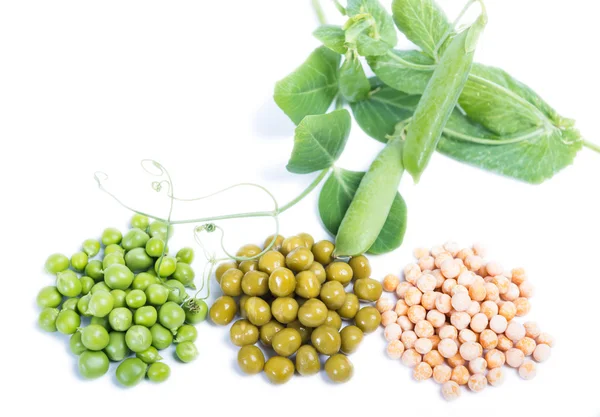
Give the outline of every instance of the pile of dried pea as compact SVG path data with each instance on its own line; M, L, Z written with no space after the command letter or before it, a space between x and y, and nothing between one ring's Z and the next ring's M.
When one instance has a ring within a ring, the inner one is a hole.
M263 371L272 383L279 384L289 381L295 372L303 376L317 374L321 368L320 354L325 356L324 370L332 381L341 383L349 380L353 373L353 366L347 356L356 351L365 334L375 331L381 323L381 315L373 305L361 306L361 301L371 303L380 298L383 289L379 282L370 278L371 268L366 256L355 256L347 262L333 259L334 243L325 240L314 243L312 236L302 233L293 237L270 236L265 240L264 249L272 243L271 249L258 258L263 249L253 244L244 245L237 253L237 257L256 258L238 263L231 261L220 264L215 273L223 293L210 308L209 315L213 322L219 325L226 325L232 322L238 313L242 317L230 327L230 339L233 344L240 347L237 358L240 369L246 374L257 374ZM347 292L346 288L353 283L353 292ZM353 321L345 325L342 329L343 321ZM262 349L255 345L260 341ZM270 357L265 360L265 351Z

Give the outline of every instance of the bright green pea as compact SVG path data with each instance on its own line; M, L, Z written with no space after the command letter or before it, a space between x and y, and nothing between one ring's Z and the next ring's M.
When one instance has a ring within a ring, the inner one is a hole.
M78 298L69 298L63 302L61 307L61 311L66 310L71 310L77 312L77 304L79 300Z
M110 293L111 289L104 281L100 281L102 282L98 282L91 288L90 293L92 295L96 293L97 292L106 292Z
M89 324L93 324L101 326L108 331L110 331L111 327L109 321L108 316L104 316L106 317L92 317Z
M191 264L193 262L194 258L194 251L193 249L188 247L184 247L177 252L176 257L176 258L178 262L182 262L187 264Z
M109 315L109 323L112 328L117 331L123 332L127 330L131 327L133 318L133 314L128 308L120 307L112 310Z
M152 284L160 284L160 280L157 277L146 272L143 272L136 275L132 283L132 289L138 289L144 291Z
M79 357L78 364L79 374L86 379L93 379L104 375L109 370L109 360L105 353L100 351L88 351L83 352Z
M162 362L156 362L149 366L147 372L147 376L150 381L157 383L163 382L169 378L170 374L170 367L166 364Z
M172 227L167 227L166 223L159 221L153 221L149 226L147 232L152 237L157 237L162 239L166 241L168 237L172 236ZM169 236L166 235L168 231Z
M102 291L98 291L92 294L88 307L88 313L94 316L99 317L105 317L110 313L114 306L114 300L110 292Z
M156 306L163 305L168 299L169 294L169 290L164 286L160 284L152 284L147 288L145 292L147 299L148 303Z
M189 342L195 342L197 338L197 329L193 326L188 324L184 324L177 330L176 339L176 343Z
M108 332L105 328L100 325L95 324L91 324L81 330L82 336L82 343L88 350L99 351L103 349L108 345L109 341L109 336Z
M57 332L56 321L59 314L59 310L57 308L45 307L40 313L38 319L38 324L41 329L47 332Z
M205 301L200 299L193 298L183 303L183 309L185 313L185 322L192 324L197 324L205 320L208 312L208 307Z
M113 308L124 307L126 306L126 299L127 293L123 290L119 289L115 289L111 291L110 292L113 297L114 303Z
M126 296L126 302L127 306L133 309L137 309L145 305L147 297L143 290L135 289L129 292Z
M102 262L98 260L91 260L93 261L89 261L85 269L85 275L86 275L90 277L96 281L99 281L103 278L104 274L103 269Z
M92 257L96 256L99 252L100 248L100 242L94 239L88 239L83 242L82 247L83 252L87 254L89 256L87 257Z
M112 265L116 264L125 265L125 261L124 256L123 254L118 253L114 252L116 253L112 253L105 256L102 262L103 269L106 271L107 268Z
M121 242L122 238L122 234L118 229L114 228L108 228L103 231L101 239L103 244L107 246L111 244L118 244Z
M81 323L80 316L75 311L71 310L61 310L56 319L55 325L58 331L63 334L69 335L75 333Z
M55 286L46 286L39 291L37 298L37 305L41 308L49 307L54 308L58 307L62 301L62 296Z
M87 276L83 276L78 280L80 280L82 287L81 294L84 295L88 294L93 286L94 286L95 282L91 277Z
M144 272L157 278L158 278L158 276L155 270L154 271L154 266ZM158 282L162 282L163 281L159 279Z
M121 254L124 258L125 252L125 251L120 245L116 244L107 245L104 251L104 256L108 256L107 255L116 253Z
M161 256L156 262L155 266L155 270L159 277L166 277L171 276L175 272L176 268L177 261L174 257L166 256Z
M51 255L46 259L45 266L46 271L52 274L56 274L59 272L66 271L69 267L69 260L64 254L56 253Z
M143 351L147 349L151 346L152 342L152 334L148 328L140 325L134 325L128 329L126 333L126 343L130 350L137 353Z
M163 326L172 331L174 331L182 325L185 321L186 316L184 310L177 304L173 302L166 302L160 309L158 313L158 317L159 321Z
M82 290L82 286L80 281L76 273L70 270L66 270L57 274L57 278L56 285L58 291L63 295L69 297L74 297L79 296Z
M134 323L137 325L141 325L149 328L153 326L157 321L157 317L158 315L156 309L152 306L143 306L135 311L134 318Z
M132 283L134 278L134 274L127 266L118 264L113 264L107 268L104 272L104 280L108 286L112 289L119 289L124 290L128 288Z
M76 252L76 253L72 255L70 263L73 268L78 271L83 271L87 265L88 261L88 255L84 252Z
M138 228L133 228L126 233L122 240L121 245L125 250L129 251L135 248L145 248L145 246L150 237L147 233L142 230Z
M160 350L165 349L170 346L173 341L173 336L171 332L160 324L156 323L150 329L152 337L152 346L153 346Z
M133 271L142 271L146 270L154 265L154 259L149 256L144 248L134 248L128 252L125 256L125 264Z
M84 316L88 316L92 315L88 312L89 304L91 298L91 294L88 294L80 298L77 304L77 309L80 314Z
M147 216L135 213L132 217L130 222L130 226L133 228L137 228L142 230L146 230L149 224L149 220Z
M119 383L126 387L130 387L136 385L144 378L148 365L138 358L130 358L124 360L117 368L116 373L116 377Z
M189 264L181 262L177 262L175 271L173 274L173 278L177 280L186 286L193 286L193 282L195 277L194 271Z
M169 290L168 301L172 301L180 304L188 298L188 295L183 284L179 281L174 279L170 279L172 280L167 280L164 284Z
M154 257L159 257L163 255L163 251L165 246L165 242L161 239L157 237L152 237L147 241L145 249L148 255Z
M163 359L160 355L157 349L152 346L149 347L149 348L141 352L136 353L136 357L148 364L151 364Z
M82 339L81 332L77 331L71 337L69 343L70 349L73 354L78 355L82 354L86 349L82 342Z
M197 348L193 342L186 341L181 343L177 345L176 350L176 355L182 362L187 363L192 361L196 359L198 355L198 351Z
M109 333L109 341L108 345L104 349L105 353L111 361L121 361L127 357L130 352L127 346L125 338L125 332L114 331Z

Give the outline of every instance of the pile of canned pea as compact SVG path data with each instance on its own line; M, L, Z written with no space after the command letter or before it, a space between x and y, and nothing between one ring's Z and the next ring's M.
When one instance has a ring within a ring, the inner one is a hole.
M188 297L186 287L194 287L195 274L190 265L194 256L193 249L183 248L174 256L169 256L165 247L169 231L167 225L157 221L150 223L147 217L136 214L131 221L131 229L124 235L116 228L105 229L100 240L90 238L84 242L81 250L69 258L61 254L53 254L46 261L45 268L47 272L56 276L56 284L42 288L37 297L37 304L42 309L38 320L39 327L46 331L70 335L70 349L78 358L79 375L87 379L98 378L108 372L110 362L121 362L116 369L116 378L122 386L134 386L146 377L153 382L162 382L170 376L170 367L161 361L159 351L168 348L173 342L177 343L174 355L182 362L190 362L199 355L195 345L197 334L194 325L206 319L208 308L204 301Z
M246 374L257 374L263 372L272 383L279 384L289 381L295 372L303 376L313 375L321 370L321 355L325 358L324 371L333 382L347 382L353 375L353 366L347 356L356 351L365 334L375 331L382 320L379 311L372 305L361 306L361 301L371 303L379 299L383 289L379 282L370 278L371 268L365 256L357 256L346 262L333 259L334 243L325 240L315 243L310 235L302 233L293 237L268 236L262 248L272 247L257 259L240 262L228 262L220 264L215 273L223 294L212 305L209 314L213 322L219 325L229 325L239 313L240 319L234 322L230 329L230 341L240 348L237 359L240 369ZM253 258L264 250L256 245L250 244L241 247L236 257ZM347 292L345 288L354 281L353 292ZM344 321L349 322L342 328ZM261 348L256 345L260 341Z

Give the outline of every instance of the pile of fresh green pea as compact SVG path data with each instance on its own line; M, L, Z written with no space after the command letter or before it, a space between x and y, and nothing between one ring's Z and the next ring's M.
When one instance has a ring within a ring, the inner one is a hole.
M46 331L70 335L70 349L78 358L78 368L81 376L87 379L98 378L108 372L110 362L120 362L116 370L116 379L124 386L134 386L146 377L153 382L164 382L170 375L170 367L163 362L159 352L176 342L175 355L182 362L191 362L199 355L196 346L197 331L194 325L206 319L208 308L203 300L189 297L185 287L194 288L195 275L191 266L194 256L192 248L183 248L174 256L168 256L167 240L172 232L164 222L155 221L150 223L148 217L136 214L131 218L131 227L124 235L116 228L105 228L100 240L90 239L84 241L81 250L69 258L61 254L49 255L45 265L46 272L56 276L56 284L42 288L37 297L37 303L41 310L38 321L39 327Z
M347 382L353 375L353 366L347 356L356 351L365 333L375 332L381 321L380 312L371 305L360 305L377 301L382 293L381 283L370 278L371 269L368 259L362 255L354 257L347 262L333 259L334 243L324 240L316 243L310 234L302 233L293 237L269 236L262 247L271 249L260 256L264 249L252 244L243 246L237 253L237 257L253 258L239 263L231 261L220 264L215 273L223 294L211 306L209 314L212 321L219 325L228 325L238 314L242 317L233 323L230 329L230 341L240 348L237 359L240 369L247 374L264 373L272 383L280 384L289 381L295 372L303 376L313 375L320 371L323 357L326 375L334 382ZM345 289L352 284L352 292ZM256 345L259 340L263 350ZM344 321L350 322L342 328Z

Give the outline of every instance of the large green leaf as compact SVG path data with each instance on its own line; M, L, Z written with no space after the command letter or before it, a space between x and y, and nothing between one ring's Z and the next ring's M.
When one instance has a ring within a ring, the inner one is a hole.
M349 112L344 109L340 109L327 114L306 116L298 125L295 131L294 146L291 157L287 165L288 171L300 174L308 173L324 169L332 166L342 153L350 132L351 120Z
M347 56L340 69L339 80L339 89L341 94L348 102L352 103L364 99L370 91L370 84L368 79L365 74L362 64L356 55L350 52Z
M375 26L369 34L370 37L376 40L380 39L389 45L389 47L394 47L397 42L397 35L392 18L378 0L348 0L348 4L346 10L349 17L352 17L361 14L366 13L371 15L375 22Z
M332 235L336 235L343 218L365 173L345 170L337 167L324 184L319 197L319 212L324 225ZM395 249L401 245L406 229L407 207L399 192L395 198L383 228L375 242L367 252L374 254L386 253Z
M306 61L298 68L288 76L276 83L274 95L275 103L297 124L307 115L323 114L328 110L338 91L338 68L341 60L340 55L326 47L322 46L313 51Z
M418 51L414 50L405 51L399 50L394 50L385 55L373 57L369 57L368 62L371 68L380 80L389 86L409 94L422 94L426 87L433 72L433 68L434 61L429 57ZM416 69L407 64L413 64L416 66L423 66L427 69Z
M333 51L343 55L347 52L347 48L345 44L345 31L341 27L332 25L322 25L313 32L313 35L319 40L327 47Z
M434 0L394 0L392 3L392 9L393 19L397 27L404 33L407 38L422 49L425 53L431 57L436 56L436 47L443 37L447 33L451 30L451 25L443 11L441 10Z

